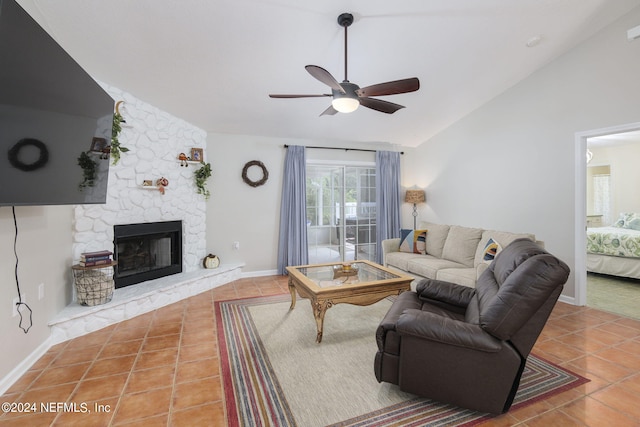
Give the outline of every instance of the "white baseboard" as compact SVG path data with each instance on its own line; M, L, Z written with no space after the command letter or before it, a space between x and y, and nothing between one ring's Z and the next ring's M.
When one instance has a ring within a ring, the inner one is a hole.
M564 296L566 295L560 295L559 299L557 299L561 302L573 305L577 305L574 297Z
M3 378L0 381L0 395L4 394L16 381L30 369L33 364L37 361L50 349L53 344L51 337L49 337L19 364Z
M241 275L242 278L260 277L263 276L271 276L278 275L278 273L277 269L273 270L254 271L250 272L242 272Z

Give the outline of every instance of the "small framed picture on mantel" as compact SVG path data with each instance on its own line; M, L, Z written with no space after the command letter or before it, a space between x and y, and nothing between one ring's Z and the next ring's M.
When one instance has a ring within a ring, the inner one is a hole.
M91 143L90 151L95 152L103 152L107 147L107 142L105 138L94 137L92 140L92 145Z
M200 162L204 161L204 156L203 149L201 148L192 148L191 151L191 160L193 161Z

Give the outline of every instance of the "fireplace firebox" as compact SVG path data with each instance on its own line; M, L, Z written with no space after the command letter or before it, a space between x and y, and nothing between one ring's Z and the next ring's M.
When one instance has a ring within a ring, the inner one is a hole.
M114 225L114 237L115 259L117 263L114 273L115 288L120 288L146 281L182 272L182 221L167 221L161 222L120 225Z

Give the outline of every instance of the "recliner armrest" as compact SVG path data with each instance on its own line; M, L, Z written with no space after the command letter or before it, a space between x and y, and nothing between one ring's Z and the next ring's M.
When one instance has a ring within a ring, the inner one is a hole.
M402 336L411 336L426 340L435 341L444 344L467 348L479 351L490 352L499 352L502 348L502 342L484 331L480 326L459 321L416 309L406 309L399 318L396 327L396 331Z
M432 300L450 304L459 307L466 308L475 294L475 289L470 287L435 279L425 279L416 284L416 292L421 299Z

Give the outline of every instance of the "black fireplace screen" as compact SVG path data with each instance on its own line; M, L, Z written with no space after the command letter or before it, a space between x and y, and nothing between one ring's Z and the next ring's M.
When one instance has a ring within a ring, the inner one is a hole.
M115 271L115 287L119 288L165 276L182 272L182 221L168 221L151 223L120 225L114 226L114 238L115 258L118 262Z

